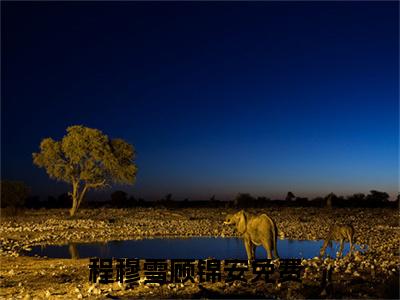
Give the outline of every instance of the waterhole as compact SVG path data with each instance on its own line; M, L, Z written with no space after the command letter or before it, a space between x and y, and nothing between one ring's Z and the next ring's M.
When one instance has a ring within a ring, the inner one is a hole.
M26 254L30 256L45 256L51 258L87 258L91 257L110 258L134 258L147 259L154 258L177 259L203 259L211 257L218 259L247 259L245 248L243 242L240 238L227 238L197 237L195 238L158 238L135 240L115 241L111 241L103 243L70 243L66 245L58 246L35 246ZM278 253L281 258L312 258L319 255L319 251L323 243L323 240L278 240ZM326 248L326 254L334 258L339 250L339 243L333 242L331 247ZM256 258L261 259L266 258L266 253L263 247L259 246L256 250ZM349 244L345 243L343 252L343 256L347 254L349 250ZM356 244L355 249L360 251L360 247Z

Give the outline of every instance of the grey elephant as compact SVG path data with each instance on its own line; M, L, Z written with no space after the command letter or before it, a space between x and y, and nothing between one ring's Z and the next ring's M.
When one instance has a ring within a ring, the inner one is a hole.
M341 258L345 239L349 240L350 248L349 255L353 251L354 243L354 229L352 225L350 224L335 224L330 227L329 232L327 236L324 241L323 245L320 251L320 255L321 259L324 256L326 248L329 246L332 246L332 241L336 240L340 242L339 258L340 256Z
M248 214L242 210L232 215L227 215L224 225L236 225L237 230L242 236L249 262L250 261L255 259L255 250L257 246L262 245L266 250L268 259L272 259L272 251L274 254L275 258L279 258L277 250L277 235L278 237L277 227L274 221L266 214L262 214L257 216Z

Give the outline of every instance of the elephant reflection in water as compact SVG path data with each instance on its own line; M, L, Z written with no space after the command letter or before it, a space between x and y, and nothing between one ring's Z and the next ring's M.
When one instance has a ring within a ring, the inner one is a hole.
M279 258L277 250L277 239L278 233L276 224L268 215L264 214L258 216L250 215L242 210L237 213L232 215L227 215L224 225L236 225L237 230L242 236L245 246L248 258L249 262L250 261L255 259L255 252L256 246L262 245L266 250L268 259L272 259L272 251L274 254L275 258Z
M74 243L70 243L68 246L69 253L72 259L79 259L79 253L77 247L78 246Z

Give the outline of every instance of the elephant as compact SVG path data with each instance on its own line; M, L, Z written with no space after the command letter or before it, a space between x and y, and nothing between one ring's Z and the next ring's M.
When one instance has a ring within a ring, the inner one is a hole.
M279 258L277 250L277 235L278 237L277 227L274 221L266 214L262 214L257 216L248 214L242 210L232 215L227 215L224 225L236 225L237 230L242 236L249 262L255 259L255 252L256 246L262 245L266 250L268 259L272 259L272 250L276 259Z
M323 245L320 250L320 257L324 257L325 251L328 245L332 246L332 240L336 240L341 242L340 243L339 257L343 256L342 255L343 248L344 244L344 240L348 240L350 244L350 251L349 253L350 255L353 249L354 235L354 229L352 225L348 224L340 225L335 224L331 226L328 234L324 241Z

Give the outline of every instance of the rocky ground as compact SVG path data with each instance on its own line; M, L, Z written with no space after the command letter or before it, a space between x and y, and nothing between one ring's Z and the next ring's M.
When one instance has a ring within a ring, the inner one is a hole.
M233 228L221 225L227 213L233 213L237 210L215 209L184 209L172 210L160 208L137 208L135 209L111 209L81 210L75 218L69 218L67 210L49 210L27 211L14 217L1 216L0 275L0 297L13 299L18 298L83 298L87 297L104 298L219 298L223 297L266 298L398 298L400 262L399 253L400 240L399 211L394 209L340 209L328 210L313 208L277 208L250 210L254 213L267 213L277 222L280 238L316 240L324 238L330 224L335 221L346 223L351 222L355 228L357 243L368 245L368 251L339 259L323 259L316 258L302 261L305 268L301 283L294 282L272 283L243 283L239 282L207 284L191 283L180 285L169 284L160 286L141 285L132 289L117 284L101 285L88 283L88 259L51 259L22 256L23 251L28 251L33 245L46 245L65 244L69 242L84 242L135 239L150 237L235 236ZM329 265L332 269L332 282L325 286L321 286L322 271Z

